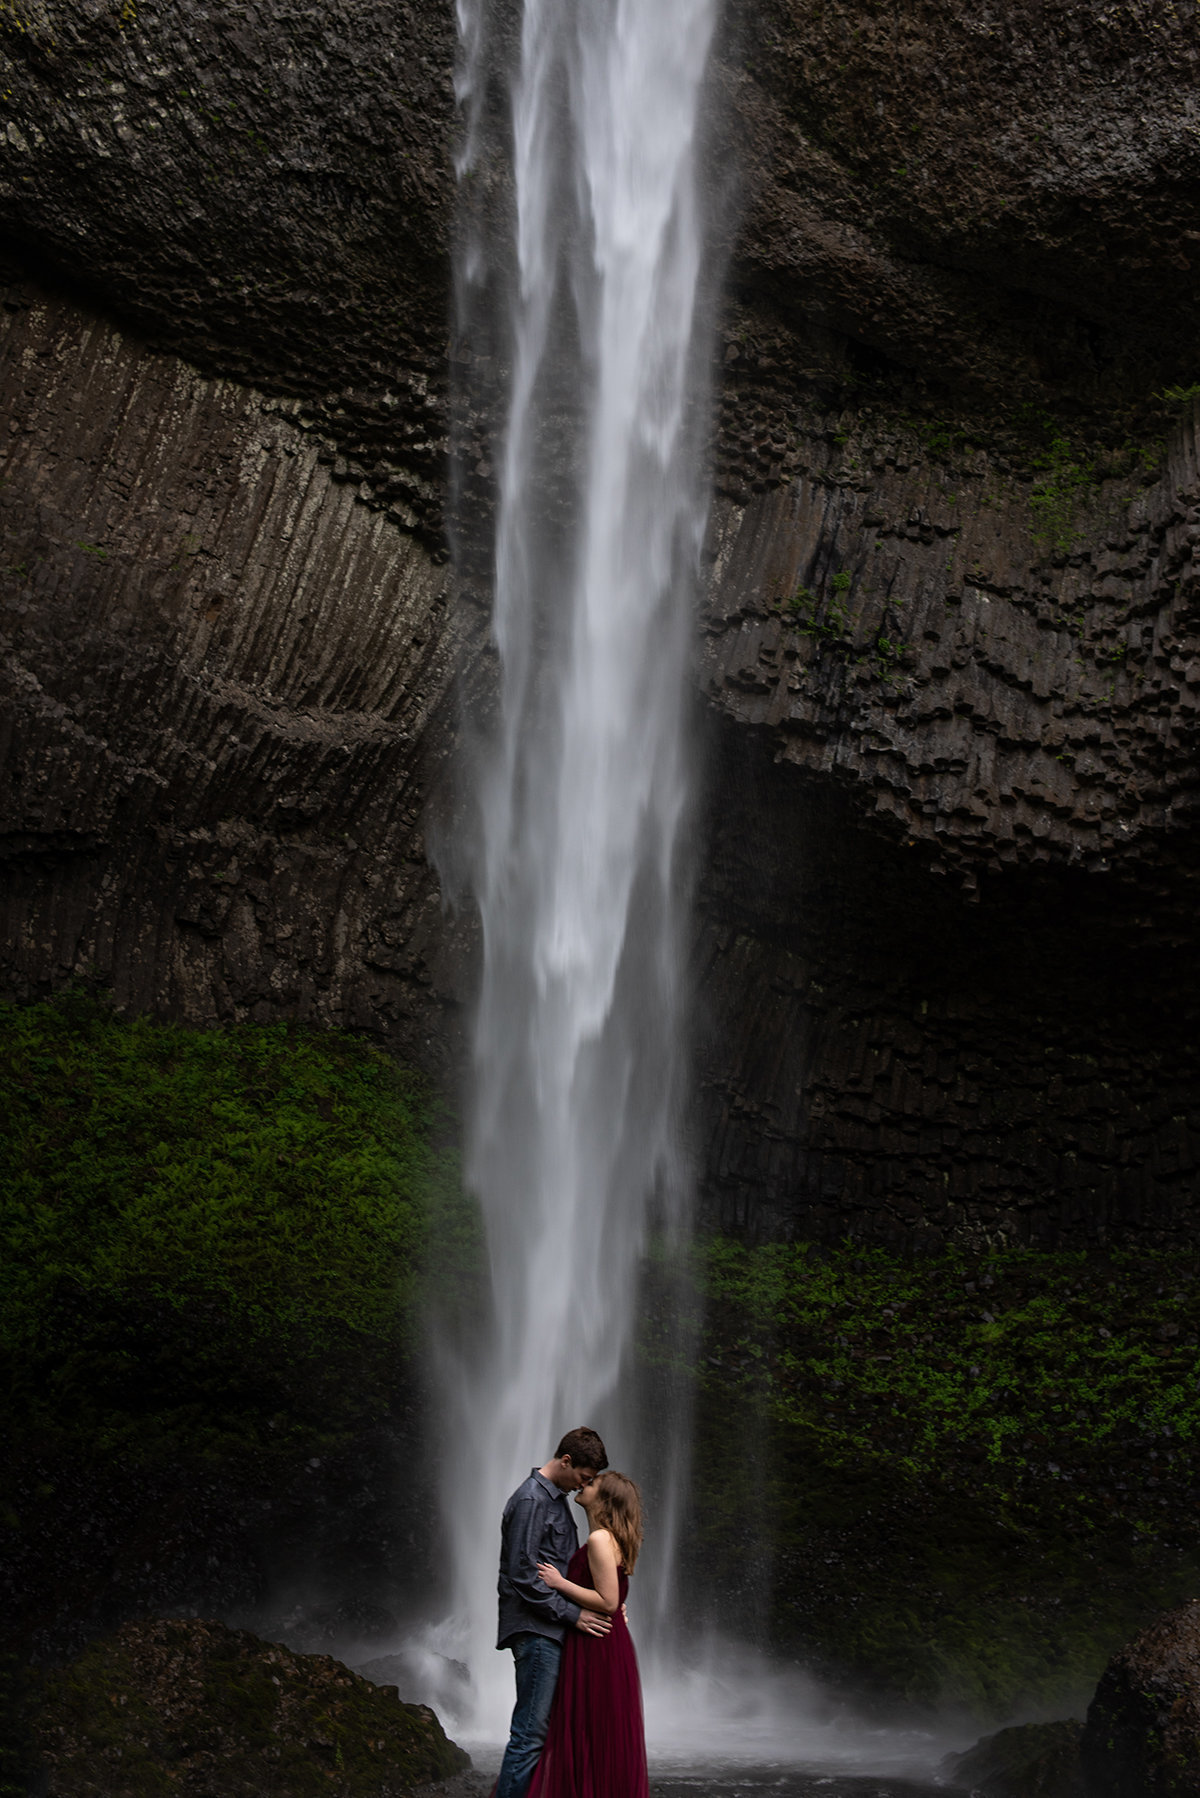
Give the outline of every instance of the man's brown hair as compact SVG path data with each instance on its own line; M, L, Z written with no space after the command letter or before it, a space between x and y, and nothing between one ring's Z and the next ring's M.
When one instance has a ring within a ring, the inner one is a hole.
M573 1466L577 1468L588 1468L598 1473L608 1467L608 1458L603 1442L595 1430L585 1426L571 1430L562 1438L555 1452L555 1459L569 1457Z

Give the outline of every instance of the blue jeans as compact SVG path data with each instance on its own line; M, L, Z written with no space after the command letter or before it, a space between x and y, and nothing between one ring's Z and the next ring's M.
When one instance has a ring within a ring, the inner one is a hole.
M562 1651L561 1642L533 1633L520 1633L511 1642L515 1663L517 1697L511 1721L509 1741L503 1759L493 1798L525 1798L546 1737L552 1701L558 1677Z

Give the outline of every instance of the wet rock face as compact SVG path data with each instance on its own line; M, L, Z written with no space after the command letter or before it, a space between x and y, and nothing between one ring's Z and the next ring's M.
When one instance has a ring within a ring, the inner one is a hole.
M780 424L798 379L815 367L888 366L988 406L1016 398L1107 417L1139 408L1156 384L1196 378L1197 256L1194 15L1139 0L1117 12L1085 4L1049 13L1033 0L1006 0L981 20L929 0L910 0L882 15L854 0L814 9L779 0L741 0L728 8L714 91L714 190L739 168L728 206L737 324L729 339L733 384L755 373L754 340L774 332L780 340L764 380ZM333 0L316 11L297 0L242 0L238 6L37 0L11 10L0 39L7 115L0 157L0 223L9 234L191 359L261 383L269 379L323 407L373 480L392 483L426 520L437 511L443 458L454 31L452 8ZM372 414L386 388L405 403L401 430Z
M709 861L701 893L708 1042L701 1058L705 1185L710 1214L727 1226L810 1235L998 1234L1045 1243L1140 1230L1161 1241L1190 1230L1200 1119L1194 1108L1196 780L1194 613L1200 594L1200 471L1193 411L1152 460L1066 490L1022 467L848 413L808 430L803 471L769 494L717 510L701 664L707 702L715 715Z
M718 508L704 658L707 694L720 712L767 732L775 758L852 791L857 807L940 871L953 870L970 892L986 874L1058 862L1101 875L1117 865L1125 879L1146 863L1155 892L1172 883L1184 912L1190 912L1200 670L1194 639L1200 610L1200 416L1189 415L1137 471L1055 487L1052 477L942 445L933 451L914 432L849 417L809 439L803 473L751 506Z
M875 16L838 4L820 9L765 6L735 15L746 72L724 95L743 142L744 216L733 261L701 679L715 726L702 956L701 1161L709 1217L750 1232L1078 1240L1137 1230L1163 1241L1189 1228L1200 1117L1194 1111L1194 688L1200 497L1195 400L1163 413L1157 384L1195 382L1194 290L1187 271L1200 224L1186 177L1197 151L1186 131L1195 22L1005 5L982 21L924 5Z
M703 1202L711 1222L756 1236L860 1237L936 1248L951 1238L1017 1240L1049 1246L1137 1234L1150 1242L1190 1241L1194 1230L1197 999L1187 958L1153 932L1153 911L1108 878L1062 868L1015 869L982 882L977 904L919 864L919 849L857 827L850 798L772 764L770 738L726 727L712 743L711 854L700 898L699 1111Z
M188 1619L127 1624L106 1641L95 1644L74 1664L45 1678L33 1718L49 1798L112 1793L114 1798L171 1791L198 1797L249 1798L272 1788L298 1795L334 1792L338 1798L394 1798L469 1767L469 1757L447 1738L429 1707L401 1703L394 1687L376 1687L325 1655L303 1656L216 1623Z
M1105 1671L1088 1711L1082 1745L1083 1764L1091 1798L1193 1798L1200 1790L1200 1601L1195 1601L1161 1618L1112 1659Z
M446 930L420 832L429 786L445 756L454 634L449 630L443 528L452 12L418 5L62 6L39 3L4 15L0 37L9 118L0 146L0 227L6 235L4 549L0 573L7 729L1 820L6 991L24 997L81 976L111 986L121 1004L194 1020L289 1015L369 1030L439 1075L455 1061L451 965L462 961Z

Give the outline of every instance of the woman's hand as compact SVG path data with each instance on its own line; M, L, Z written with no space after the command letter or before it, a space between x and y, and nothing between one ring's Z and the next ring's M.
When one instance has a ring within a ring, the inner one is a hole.
M542 1562L537 1564L537 1573L545 1585L552 1590L561 1591L567 1583L564 1576L555 1567L548 1563Z

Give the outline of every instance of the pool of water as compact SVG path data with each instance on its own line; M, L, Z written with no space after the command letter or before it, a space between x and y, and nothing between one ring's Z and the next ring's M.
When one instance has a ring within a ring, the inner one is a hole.
M698 1770L686 1775L651 1776L651 1798L931 1798L936 1792L947 1798L948 1789L931 1782L873 1775L823 1774L795 1769L781 1772L777 1767Z
M950 1788L931 1779L917 1780L902 1777L845 1773L833 1774L795 1768L784 1770L777 1766L711 1767L697 1766L687 1773L676 1769L663 1772L651 1765L650 1798L950 1798ZM498 1765L498 1753L479 1752L472 1770L439 1788L449 1798L489 1798Z

